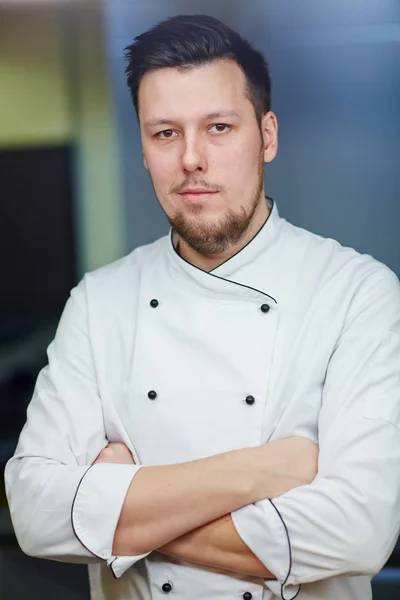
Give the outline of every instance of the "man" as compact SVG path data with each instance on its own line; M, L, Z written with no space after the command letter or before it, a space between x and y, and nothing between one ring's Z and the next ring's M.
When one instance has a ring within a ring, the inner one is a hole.
M49 364L40 374L17 449L6 470L7 491L16 535L26 554L58 560L89 563L92 596L97 600L158 599L170 595L181 600L236 598L264 600L283 598L359 600L371 598L370 577L381 569L394 547L400 527L400 287L397 277L382 263L287 223L264 192L263 163L272 161L277 151L277 118L270 108L270 81L264 58L236 33L217 20L204 16L177 16L140 35L128 49L128 83L139 119L144 159L160 203L172 225L170 234L89 275L73 290L48 353Z

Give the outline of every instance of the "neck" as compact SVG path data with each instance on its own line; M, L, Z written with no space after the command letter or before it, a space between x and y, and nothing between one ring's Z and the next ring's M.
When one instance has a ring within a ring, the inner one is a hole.
M266 221L270 213L266 200L260 202L249 226L238 243L228 247L225 251L216 255L204 255L199 253L188 245L183 239L179 238L178 243L179 253L181 257L191 264L207 272L212 271L240 251L243 247L249 243L262 227Z

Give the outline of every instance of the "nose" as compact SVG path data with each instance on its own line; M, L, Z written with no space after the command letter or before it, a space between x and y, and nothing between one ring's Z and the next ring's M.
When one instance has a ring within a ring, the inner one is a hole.
M202 172L206 171L206 161L205 150L202 143L200 139L196 137L197 138L185 139L185 144L182 156L182 165L183 169L187 172L194 172L198 171Z

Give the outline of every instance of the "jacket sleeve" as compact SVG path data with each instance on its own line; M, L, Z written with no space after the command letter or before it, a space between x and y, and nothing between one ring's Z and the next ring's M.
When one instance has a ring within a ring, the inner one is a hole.
M72 291L64 310L54 339L48 349L48 364L39 374L32 399L27 410L27 420L20 436L14 456L8 461L5 471L6 491L15 533L22 550L28 555L62 561L87 563L104 561L120 568L113 572L117 576L142 557L113 557L112 547L115 530L128 488L140 466L103 464L90 466L107 443L104 426L101 400L97 384L87 323L85 278Z
M397 279L389 270L354 296L343 330L328 364L322 395L322 405L319 418L319 464L316 479L309 485L296 488L273 500L264 500L235 511L232 516L237 531L247 545L276 577L278 582L267 584L278 596L293 598L299 585L342 575L374 575L380 570L393 550L400 530L400 287Z

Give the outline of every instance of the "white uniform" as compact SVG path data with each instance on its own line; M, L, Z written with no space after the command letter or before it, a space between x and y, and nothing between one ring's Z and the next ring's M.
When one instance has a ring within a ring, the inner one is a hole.
M280 217L275 204L265 225L247 246L209 274L178 257L171 234L87 275L71 293L54 340L48 349L49 365L41 371L16 452L6 467L6 485L16 536L25 553L56 560L88 563L93 600L165 600L169 595L177 600L269 600L275 597L291 598L299 591L298 599L365 600L371 597L370 580L390 556L400 529L400 286L397 278L387 267L368 256L293 226ZM297 488L272 501L266 499L232 512L233 523L242 539L277 578L275 582L223 572L170 558L155 552L140 556L118 557L112 555L113 536L128 487L140 466L168 464L192 460L289 436L306 436L320 444L319 472L313 484ZM123 441L131 450L138 465L99 464L88 468L108 442Z

